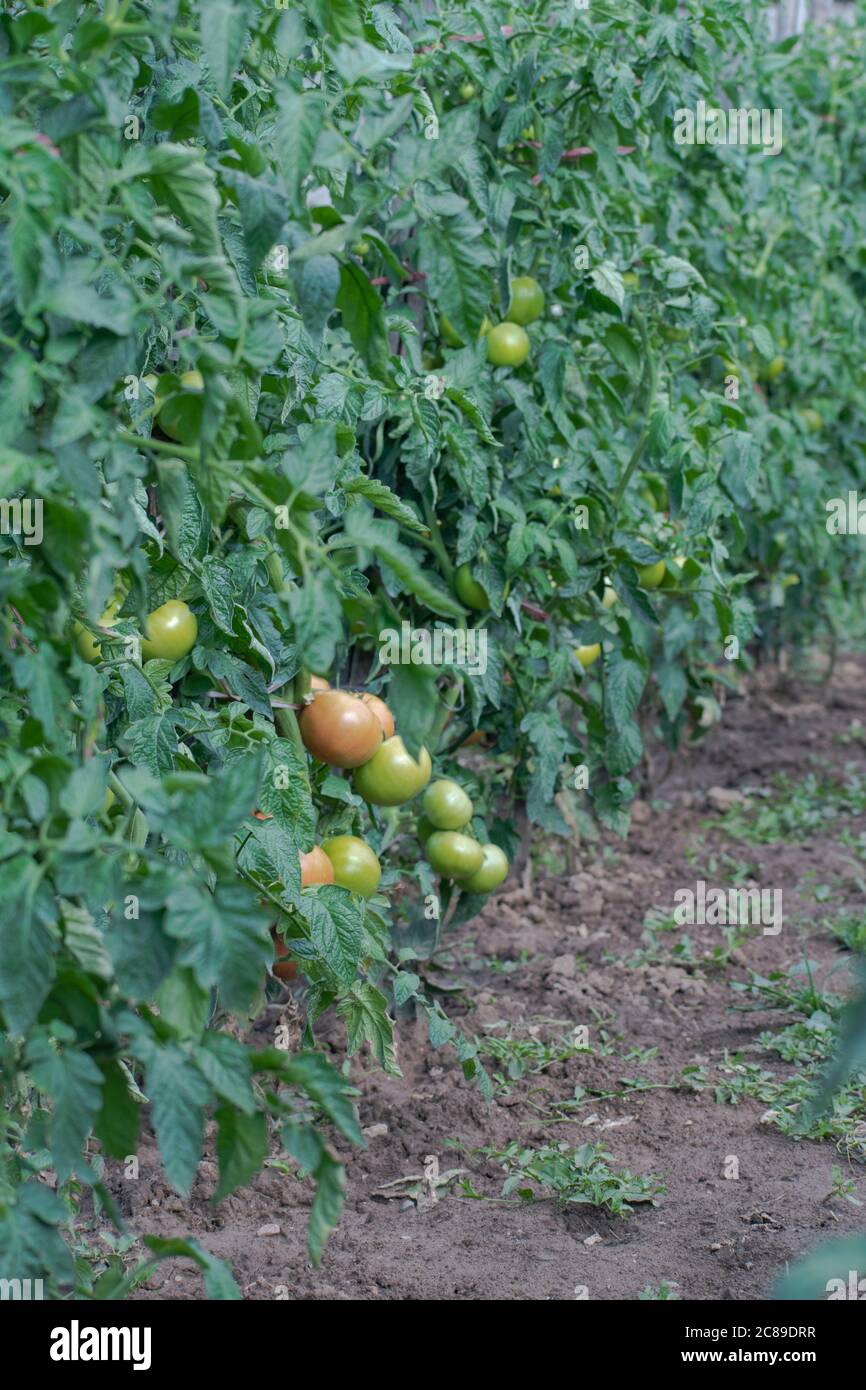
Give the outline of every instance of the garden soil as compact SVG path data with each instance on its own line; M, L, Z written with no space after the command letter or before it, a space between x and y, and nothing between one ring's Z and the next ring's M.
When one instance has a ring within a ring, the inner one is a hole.
M164 1236L187 1233L231 1264L244 1298L322 1300L630 1300L667 1282L683 1299L732 1301L768 1297L785 1265L827 1238L863 1229L863 1210L833 1191L834 1165L866 1201L864 1168L829 1142L798 1141L779 1132L759 1100L720 1105L713 1090L730 1053L788 1076L793 1069L758 1043L760 1033L794 1021L788 1014L746 1011L731 982L789 967L807 955L838 994L850 987L849 956L820 922L830 912L863 910L863 880L855 853L838 842L841 823L856 837L866 830L866 817L829 821L806 839L754 845L731 840L724 830L723 809L740 795L758 801L781 773L793 779L863 768L859 721L866 722L863 664L845 659L827 687L777 672L758 672L740 697L728 699L723 723L687 752L638 807L627 843L609 837L576 847L571 874L554 875L538 864L493 897L480 917L446 939L447 951L430 980L455 992L443 994L449 1016L470 1034L568 1040L584 1024L594 1051L574 1053L537 1074L510 1079L491 1058L488 1071L503 1075L489 1104L464 1076L451 1048L433 1049L422 1019L398 1021L398 1079L378 1072L365 1052L348 1063L368 1146L335 1145L348 1170L346 1210L317 1270L305 1253L310 1184L270 1166L250 1186L214 1207L209 1200L218 1176L211 1145L190 1198L182 1201L165 1185L152 1139L141 1150L139 1180L125 1181L120 1165L110 1165L111 1185L134 1229ZM503 1168L477 1149L602 1143L615 1168L659 1177L667 1192L624 1219L591 1207L502 1198ZM721 968L706 966L706 955L724 942L717 926L688 927L695 961L680 962L671 954L680 934L662 934L659 952L646 952L644 921L654 909L671 916L674 892L704 880L725 885L733 862L754 866L758 884L783 889L784 926L776 937L753 929ZM134 1296L140 1299L201 1299L201 1275L188 1261L166 1261ZM275 1021L296 1025L301 990L259 1017L254 1035L271 1042ZM638 1078L665 1088L625 1092L607 1100L588 1093L576 1110L551 1111L550 1106L584 1092L622 1092L622 1078ZM336 1065L345 1062L340 1023L325 1018L319 1032ZM683 1068L700 1067L710 1083L698 1092L681 1083ZM437 1186L426 1178L437 1170L464 1169L457 1180ZM605 1038L615 1055L598 1055Z

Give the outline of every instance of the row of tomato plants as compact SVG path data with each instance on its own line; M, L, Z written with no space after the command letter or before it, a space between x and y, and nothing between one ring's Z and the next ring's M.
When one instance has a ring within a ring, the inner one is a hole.
M203 4L83 6L64 0L48 10L13 4L0 19L7 122L0 136L4 478L5 493L45 499L44 544L5 534L0 997L3 1081L14 1102L3 1133L2 1252L18 1278L50 1271L52 1286L114 1296L138 1277L86 1247L77 1260L61 1234L84 1194L122 1221L104 1163L135 1153L145 1100L170 1184L188 1195L212 1117L223 1197L250 1179L279 1142L317 1185L309 1234L315 1259L338 1215L344 1181L326 1127L361 1142L348 1082L315 1048L315 1022L330 1008L345 1021L349 1054L367 1045L384 1068L396 1070L394 1012L411 1006L427 1015L432 1044L455 1046L466 1076L487 1084L475 1047L422 985L443 925L477 913L528 832L626 831L648 730L675 747L706 730L759 644L831 632L860 581L860 557L819 523L825 493L857 485L862 466L863 159L855 138L857 48L829 30L774 51L732 11L726 28L710 6L678 18L667 5L586 20L544 2L518 14L499 4L478 11L479 32L460 34L448 12L314 0L289 12L243 4L211 26ZM797 137L774 159L750 149L676 149L670 137L672 105L729 79L732 62L748 99L798 114ZM259 1010L273 975L301 977L306 1023L301 1051L249 1047L221 1025ZM451 629L487 637L485 663L380 660L384 633ZM217 1262L190 1244L213 1290L230 1290Z

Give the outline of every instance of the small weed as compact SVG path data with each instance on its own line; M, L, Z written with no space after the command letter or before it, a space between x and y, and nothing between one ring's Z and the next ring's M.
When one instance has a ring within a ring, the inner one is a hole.
M638 1295L638 1301L681 1301L681 1296L676 1290L678 1286L677 1281L666 1280L656 1287L648 1285Z
M720 1069L725 1075L714 1085L715 1101L720 1104L738 1104L745 1100L755 1100L769 1107L762 1119L793 1139L830 1140L848 1158L866 1162L866 1072L854 1072L848 1082L835 1093L829 1108L815 1115L809 1109L820 1079L821 1062L808 1063L786 1078L777 1078L775 1073L757 1064L744 1062L739 1054L727 1057Z
M538 1149L524 1148L515 1142L503 1150L487 1147L471 1151L486 1157L503 1168L507 1176L503 1188L504 1197L515 1195L522 1201L552 1200L561 1205L588 1205L619 1216L629 1216L635 1204L657 1205L656 1198L667 1191L659 1176L638 1177L625 1170L618 1171L611 1166L612 1156L599 1145L585 1144L575 1149L565 1144L544 1146Z
M493 956L473 955L466 961L465 968L471 971L477 971L485 969L497 974L509 974L527 965L533 958L531 952L524 948L519 951L516 957L512 959Z
M634 969L646 964L677 964L688 969L723 969L729 964L732 953L749 939L750 931L737 926L724 927L720 929L721 940L711 950L698 954L691 937L684 933L676 944L668 946L661 938L668 933L679 932L683 929L670 912L654 907L646 914L642 936L644 944L623 961L626 967ZM618 956L606 955L605 961L619 960Z
M616 1052L613 1043L602 1029L595 1043L588 1045L579 1042L575 1033L547 1037L541 1036L540 1025L529 1025L528 1035L520 1036L512 1028L503 1036L497 1036L494 1029L507 1027L504 1023L490 1024L490 1030L478 1043L480 1055L491 1058L501 1068L494 1072L494 1080L502 1091L510 1093L512 1083L526 1076L541 1074L555 1063L567 1061L579 1055L609 1056Z
M813 972L816 968L816 962L805 959L786 971L772 972L767 978L751 971L749 980L744 982L736 981L731 986L734 991L752 998L756 1002L737 1006L744 1010L789 1010L810 1018L814 1013L825 1011L833 1017L837 1016L842 1006L842 1001L838 996L819 989L814 980Z
M684 1090L699 1091L704 1089L708 1083L708 1077L705 1069L698 1066L690 1066L682 1069L679 1078L668 1082L654 1082L641 1078L624 1077L619 1079L621 1089L609 1091L598 1090L575 1085L573 1095L569 1100L551 1102L551 1111L555 1113L574 1111L587 1104L608 1100L623 1099L636 1093L654 1090L666 1090L679 1091Z
M785 1061L802 1065L825 1061L832 1053L837 1040L832 1017L822 1010L818 1010L805 1020L796 1022L778 1032L767 1031L761 1034L758 1040L761 1046L770 1051L774 1051Z
M862 1201L855 1195L855 1184L852 1178L844 1176L840 1166L834 1165L832 1169L832 1179L833 1185L828 1198L835 1197L845 1201L854 1206L859 1207L863 1205Z
M866 830L855 833L846 826L838 834L838 843L845 848L850 849L857 858L866 859Z
M622 1060L629 1063L634 1063L645 1064L657 1056L659 1050L657 1046L645 1048L633 1047L622 1055Z
M797 784L787 777L780 777L774 785L775 796L761 803L752 800L744 804L736 803L724 814L719 823L723 831L735 839L754 844L803 839L813 834L825 831L828 823L841 815L861 814L866 808L866 776L853 770L843 782L832 779L823 779L811 772Z
M837 919L827 918L822 920L821 925L828 930L852 952L866 954L866 913L860 912L844 912Z
M726 852L710 854L701 875L708 881L723 881L737 887L747 884L751 880L756 880L760 877L761 865L756 861L741 860Z

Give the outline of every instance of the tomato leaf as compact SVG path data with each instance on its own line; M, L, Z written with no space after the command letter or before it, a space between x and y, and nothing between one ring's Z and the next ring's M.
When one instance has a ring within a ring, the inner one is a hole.
M397 1063L393 1040L393 1027L386 1008L387 1002L383 994L368 982L356 980L336 1006L337 1014L345 1021L347 1032L347 1049L350 1056L354 1055L365 1043L369 1044L374 1057L389 1075L398 1076L402 1074Z
M214 1201L221 1200L249 1182L260 1170L268 1154L268 1128L266 1116L262 1113L245 1114L231 1105L222 1105L214 1112L217 1125L216 1150L219 1167L219 1181L213 1196Z
M340 265L340 285L336 300L345 327L357 352L362 356L372 375L386 382L392 378L387 332L382 301L363 270L354 263Z
M262 973L272 960L273 948L268 929L268 916L259 906L253 893L244 884L218 884L214 892L191 884L186 884L171 892L167 900L166 932L180 943L178 960L192 970L198 983L205 989L218 987L227 1007L242 1010L250 1005L261 985Z
M303 900L303 911L308 923L312 941L323 959L342 985L348 985L355 979L363 941L361 929L362 911L345 890L332 885L323 885L315 894Z

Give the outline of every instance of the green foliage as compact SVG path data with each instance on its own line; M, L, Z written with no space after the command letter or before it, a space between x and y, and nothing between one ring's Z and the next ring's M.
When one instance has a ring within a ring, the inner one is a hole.
M634 1211L634 1204L656 1204L656 1197L666 1192L664 1184L656 1175L640 1177L611 1166L612 1156L599 1145L587 1144L572 1149L566 1144L543 1146L539 1149L524 1148L515 1142L503 1150L484 1148L476 1151L503 1168L507 1175L503 1188L503 1196L515 1195L524 1201L553 1200L562 1205L588 1205L604 1210L610 1214L626 1217Z
M795 1262L777 1284L773 1297L780 1300L799 1300L862 1299L861 1271L866 1263L866 1238L853 1236L824 1244ZM852 1282L850 1274L852 1270L856 1272Z
M170 1183L188 1193L213 1117L222 1197L250 1178L276 1141L318 1185L309 1228L313 1259L337 1218L343 1185L327 1131L360 1143L348 1082L315 1051L314 1023L332 1005L345 1023L348 1044L395 1070L387 891L365 903L341 889L301 890L298 857L328 834L361 833L429 893L431 874L392 821L373 821L346 781L307 759L294 716L313 671L388 694L411 752L426 742L445 775L470 730L489 735L474 797L478 835L513 848L515 804L542 830L564 835L584 804L572 771L589 768L588 804L603 823L624 834L649 719L673 749L718 718L720 688L735 681L723 645L809 641L837 632L863 577L857 548L823 528L824 500L856 487L864 471L864 158L859 133L858 46L831 28L773 50L734 0L688 8L630 3L592 15L545 0L516 15L500 0L472 11L470 42L455 41L468 16L438 7L307 0L284 9L238 0L10 2L0 20L0 492L43 505L43 542L1 527L0 1066L9 1107L0 1149L0 1197L15 1277L47 1270L55 1295L82 1287L61 1232L85 1190L112 1209L98 1162L134 1152L145 1105ZM465 561L490 598L488 665L379 669L374 652L381 630L469 624L452 579ZM792 126L777 157L753 148L676 146L672 112L727 87L732 68L747 103L782 108ZM250 1050L234 1032L262 1007L274 925L308 984L304 1051ZM491 369L481 325L501 319L513 276L533 274L546 296L525 367ZM140 659L146 614L172 598L187 601L199 624L195 647L178 662ZM427 1011L434 1042L452 1041L467 1073L487 1084L475 1047L403 980L395 989ZM583 675L572 648L599 640L605 659ZM725 399L722 358L741 363L739 398ZM647 593L638 572L664 560L662 584ZM100 644L97 661L82 659L77 623ZM205 1260L214 1297L229 1287ZM603 607L605 576L620 602Z

